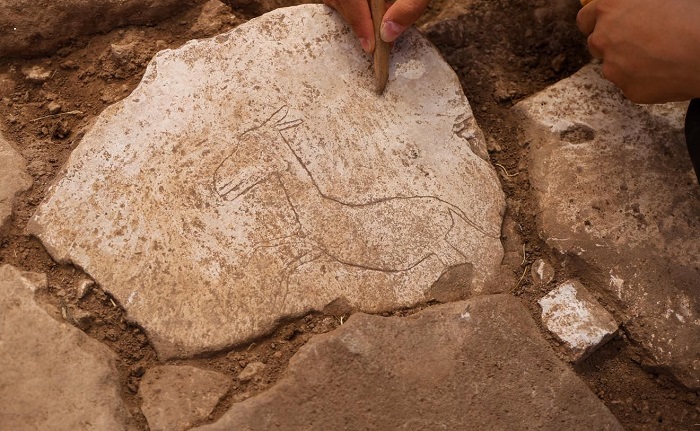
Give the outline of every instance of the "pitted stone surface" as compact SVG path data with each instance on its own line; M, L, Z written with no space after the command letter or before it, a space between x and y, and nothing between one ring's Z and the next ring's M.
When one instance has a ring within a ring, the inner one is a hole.
M129 24L146 24L169 16L178 11L182 3L177 0L64 0L60 1L44 0L3 0L0 4L2 11L0 15L0 56L26 56L46 53L59 47L70 39L83 35L106 31Z
M113 353L73 326L56 321L34 302L34 290L46 287L46 277L41 274L24 272L4 264L0 269L0 363L2 367L0 380L0 428L13 431L36 430L76 431L85 430L126 430L128 417L119 394L118 374Z
M178 50L160 52L149 66L139 87L126 100L106 109L71 156L64 176L53 186L29 226L57 260L75 262L118 299L130 318L144 327L162 358L191 355L240 343L271 330L278 319L318 309L343 296L352 306L370 313L423 302L427 290L450 267L460 265L473 268L472 288L479 292L495 272L503 254L499 238L504 201L499 182L487 159L484 141L455 74L422 36L412 30L395 45L387 91L380 97L375 95L371 63L339 16L323 5L308 5L274 11L213 39L191 42Z
M32 184L32 178L27 172L26 162L22 156L8 143L0 133L0 227L2 227L8 219L11 214L15 197L17 193L28 189Z
M266 392L234 405L215 424L199 427L197 431L250 430L345 430L522 429L525 423L530 430L622 430L617 420L575 374L557 358L544 340L527 310L514 298L508 295L494 295L433 307L406 318L388 318L356 313L344 325L329 333L313 337L291 360L285 377Z
M618 326L613 317L580 282L571 280L563 283L538 301L542 309L542 320L547 329L556 335L567 347L571 360L575 362L581 361L609 340L616 334Z
M139 388L139 394L143 400L142 410L147 420L151 431L184 431L189 429L198 422L206 418L213 410L231 386L231 379L224 374L217 372L189 366L181 366L167 365L150 368L144 375Z
M627 101L613 86L602 78L597 67L587 66L575 75L516 105L529 120L532 140L530 178L540 205L539 219L540 229L548 244L564 253L575 255L607 276L605 284L587 286L607 293L621 305L626 327L633 339L644 345L652 362L668 369L689 388L700 388L700 217L700 188L696 182L683 137L683 121L686 104L640 106Z

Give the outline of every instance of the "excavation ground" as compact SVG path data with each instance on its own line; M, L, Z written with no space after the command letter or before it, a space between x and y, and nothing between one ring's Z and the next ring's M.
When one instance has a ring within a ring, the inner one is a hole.
M225 31L265 11L259 4L229 2L238 19L209 34L191 33L202 4L194 4L182 13L154 26L119 28L108 33L74 40L50 57L0 59L0 74L8 74L16 83L12 88L0 87L0 116L6 137L14 142L27 161L35 185L17 199L12 219L0 232L0 262L48 275L49 290L40 293L41 304L57 319L72 322L118 354L122 388L121 393L139 429L148 429L137 390L144 371L160 363L143 330L127 321L121 305L96 285L81 298L76 288L89 277L79 268L52 260L37 239L25 235L27 222L79 142L84 131L105 107L127 96L138 84L149 60L157 50L177 47L189 40ZM487 138L489 152L508 200L503 236L506 255L499 280L526 305L538 323L540 310L536 302L550 287L533 285L528 268L539 257L554 263L558 282L573 276L586 283L596 281L600 275L575 258L551 251L538 236L534 200L527 174L528 144L510 107L518 101L575 72L590 60L575 26L576 2L545 2L517 0L474 0L463 15L435 24L430 22L449 2L436 0L419 24L458 75L479 124ZM698 395L679 386L662 372L646 365L637 347L628 340L623 327L619 336L574 369L628 430L665 430L700 429L690 418L700 412ZM218 419L230 405L254 395L272 386L284 371L291 356L314 334L330 331L342 324L352 310L340 308L279 324L274 333L250 343L204 357L169 362L194 365L236 376L248 363L259 361L267 364L261 380L235 384L205 423ZM51 71L52 76L45 84L25 81L22 70L37 64ZM132 48L120 62L109 55L111 44L133 44ZM396 311L395 315L406 315L435 304L427 302L416 309ZM61 106L59 114L50 114L52 102ZM543 330L557 352L559 344ZM85 311L91 318L79 320Z

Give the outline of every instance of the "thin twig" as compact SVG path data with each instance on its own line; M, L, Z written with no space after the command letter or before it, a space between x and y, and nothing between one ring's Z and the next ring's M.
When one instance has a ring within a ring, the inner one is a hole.
M525 276L530 265L529 265L525 267L522 274L515 287L516 290L520 285L520 284Z
M521 263L521 267L522 266L526 263L526 247L524 243L523 245L523 259Z
M77 110L73 110L75 111L71 111L67 112L48 115L40 117L34 119L29 121L30 123L42 120L44 119L56 117L64 115L82 115L83 113L84 112Z
M495 163L495 166L500 167L504 172L507 177L513 177L518 175L520 173L516 172L515 174L509 174L506 168L502 165L498 163Z

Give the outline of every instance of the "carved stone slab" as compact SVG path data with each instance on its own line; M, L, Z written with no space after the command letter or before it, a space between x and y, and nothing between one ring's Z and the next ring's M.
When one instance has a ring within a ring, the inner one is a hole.
M530 177L540 205L539 221L542 235L550 246L581 259L604 276L601 283L586 286L604 293L621 308L624 325L633 339L645 347L652 364L668 369L688 387L700 388L700 223L700 188L696 181L683 137L683 120L687 104L640 106L627 101L616 88L601 76L597 67L587 66L573 76L516 105L528 118L532 143Z
M491 277L503 256L499 238L504 200L495 172L486 159L485 143L455 74L426 40L413 31L395 45L387 90L381 98L375 94L370 58L363 54L349 28L326 6L308 5L274 11L213 39L190 42L178 50L160 52L150 64L139 87L128 98L106 110L73 153L64 175L52 189L29 226L57 260L76 262L118 299L131 318L145 328L161 357L185 356L241 343L271 330L277 320L317 309L342 296L359 309L371 312L407 306L424 300L424 293L450 267L464 265L473 268L473 289L478 292Z

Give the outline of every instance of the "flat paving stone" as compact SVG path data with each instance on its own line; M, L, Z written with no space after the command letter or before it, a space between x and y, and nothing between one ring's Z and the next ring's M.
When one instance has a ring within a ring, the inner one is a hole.
M144 327L161 358L181 357L229 347L269 332L280 319L304 314L344 297L355 309L374 313L424 302L428 289L450 268L471 268L471 290L481 293L497 271L503 252L499 237L505 201L496 174L488 160L485 144L457 78L432 45L414 30L395 44L387 91L381 96L375 95L371 59L362 52L350 30L333 10L319 4L276 10L213 39L189 42L184 47L159 53L149 66L139 87L125 100L106 109L70 157L64 176L53 186L29 226L57 261L71 261L82 267L127 310L129 318Z
M338 430L456 429L619 430L623 429L614 416L567 366L559 360L542 337L525 307L510 295L491 295L433 307L406 318L355 314L343 325L332 332L313 337L291 360L284 378L266 392L236 404L215 423L197 428L196 431L251 430Z
M201 369L193 366L164 365L155 367L146 371L140 383L139 394L143 401L142 410L151 431L185 431L208 416L231 387L231 379L224 374L214 371Z
M614 86L601 77L598 66L588 65L577 73L520 103L515 107L527 117L526 125L530 130L530 178L541 210L538 214L539 228L547 244L563 253L578 257L607 278L602 284L588 284L589 289L604 293L620 307L624 325L633 339L645 348L650 364L669 370L688 388L700 389L700 228L700 189L694 175L683 137L683 120L687 104L636 105L626 100Z
M9 265L1 265L0 270L0 363L2 367L0 380L0 428L13 431L36 430L76 431L83 430L127 430L131 419L127 414L119 393L118 373L115 363L115 356L110 350L71 325L56 321L34 302L34 290L46 288L47 281L44 275L22 271Z
M16 194L30 188L33 182L32 178L28 173L25 159L3 137L0 133L0 227L2 227L9 218L12 212Z

